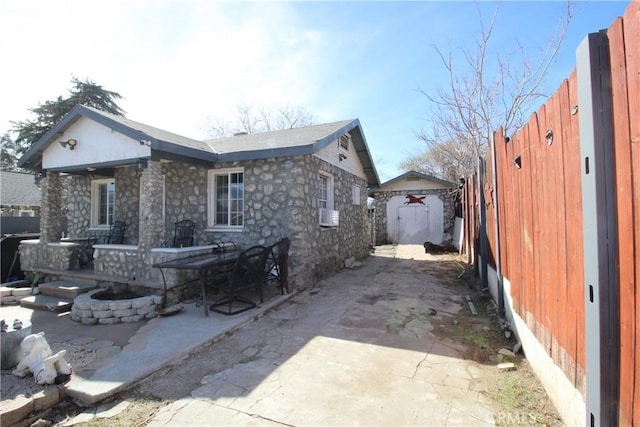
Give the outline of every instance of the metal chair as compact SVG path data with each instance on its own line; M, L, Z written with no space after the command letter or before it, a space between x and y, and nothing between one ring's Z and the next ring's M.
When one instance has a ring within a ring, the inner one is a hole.
M260 302L263 303L263 296L262 287L266 278L265 268L267 259L271 251L271 247L259 246L254 246L240 253L238 259L229 273L223 276L215 276L207 286L223 294L221 298L217 300L210 306L210 310L227 315L231 315L241 313L250 309L256 307L256 303L242 294L252 290L258 290L260 297Z
M111 226L109 234L106 239L106 244L123 244L125 239L125 235L126 223L123 221L118 220L113 222Z
M179 221L175 223L175 231L174 238L173 247L177 248L188 247L193 246L194 238L195 222L188 219L184 219L186 220Z
M94 235L89 236L82 246L80 250L79 257L79 263L80 267L84 267L89 265L93 263L94 245L98 243L98 238Z
M266 281L276 281L279 285L281 294L287 293L289 292L288 277L288 254L291 242L290 239L285 237L280 240L271 246L269 255L266 266L266 272L267 274Z

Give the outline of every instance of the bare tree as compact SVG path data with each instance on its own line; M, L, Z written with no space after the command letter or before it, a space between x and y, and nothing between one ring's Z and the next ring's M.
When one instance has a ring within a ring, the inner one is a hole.
M430 102L432 107L428 126L416 132L416 136L428 146L421 155L428 159L431 170L443 170L449 179L469 175L475 168L478 156L486 154L493 131L502 126L506 135L511 135L524 126L528 117L539 101L547 96L541 92L550 68L554 63L572 17L571 4L568 0L565 14L559 21L557 28L538 58L528 57L523 46L518 43L517 53L508 55L501 51L493 50L492 37L497 15L497 10L487 25L479 11L480 35L472 49L462 49L461 64L455 63L451 50L447 53L436 47L437 52L449 76L448 85L433 92L421 91ZM402 164L411 165L411 157Z
M229 121L219 117L208 118L208 122L205 126L205 132L212 137L220 137L229 136L239 133L254 133L295 128L307 126L314 124L314 119L311 113L301 107L287 106L271 109L264 107L256 107L252 105L241 104L237 106L235 116Z

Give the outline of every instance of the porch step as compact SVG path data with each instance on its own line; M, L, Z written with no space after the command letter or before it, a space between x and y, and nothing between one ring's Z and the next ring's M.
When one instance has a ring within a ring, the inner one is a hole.
M73 301L80 294L88 292L98 287L95 282L64 279L66 280L38 284L41 295L56 297Z
M22 307L56 312L61 313L70 311L73 304L73 300L64 299L46 295L38 294L40 295L29 296L21 299L20 304Z

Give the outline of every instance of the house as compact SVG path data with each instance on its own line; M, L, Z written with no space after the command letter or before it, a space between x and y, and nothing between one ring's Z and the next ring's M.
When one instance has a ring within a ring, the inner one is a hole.
M62 241L58 217L65 216L68 222L68 238L107 233L114 220L126 221L125 244L95 244L92 274L106 279L156 289L163 280L153 263L209 252L213 241L232 241L241 247L272 244L282 237L290 237L290 286L305 287L343 267L345 259L368 255L367 216L367 188L378 186L378 177L358 119L299 128L201 141L185 137L84 106L78 105L38 141L19 161L20 166L34 170L42 176L41 240L22 244L20 248L23 268L52 275L78 270L78 244ZM171 248L175 223L185 219L195 221L194 247ZM178 274L167 279L169 287L177 287L187 279Z
M454 208L457 184L414 171L409 171L376 187L372 186L369 191L369 196L375 199L374 222L375 245L388 243L399 244L423 244L428 241L438 245L451 242L455 218Z
M0 197L0 210L1 216L26 217L36 217L40 216L40 206L41 202L40 189L35 182L33 174L21 172L5 171L0 171L0 184L1 188Z

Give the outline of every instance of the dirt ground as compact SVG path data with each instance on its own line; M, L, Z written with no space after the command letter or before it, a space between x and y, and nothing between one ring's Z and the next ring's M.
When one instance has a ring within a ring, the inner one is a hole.
M444 279L462 295L468 295L478 314L474 316L467 306L452 316L442 316L435 325L434 333L444 339L463 344L469 349L465 357L491 367L501 362L514 362L516 370L504 372L497 369L487 369L488 375L474 382L473 389L489 397L493 403L496 426L524 425L563 426L562 421L521 351L513 356L497 354L500 349L512 350L516 343L513 337L505 338L505 331L498 320L495 307L488 294L480 289L481 284L470 269L456 253L433 256L438 263L430 262L420 271ZM252 355L243 355L233 334L223 338L224 345L209 346L189 356L188 363L177 363L157 372L134 387L108 400L100 405L127 402L126 410L109 418L95 418L89 422L76 424L90 426L144 426L151 420L156 412L167 403L186 396L199 385L203 372L225 368L244 361ZM45 425L63 425L79 413L96 410L93 408L80 408L68 399L41 414L34 414L19 425L28 426L39 419L49 423ZM7 378L8 373L3 371L2 380L3 400L6 392L17 392L32 393L42 389L39 385L34 387L32 378L23 379ZM81 359L88 356L74 349L68 349L68 357L78 363L82 363Z

